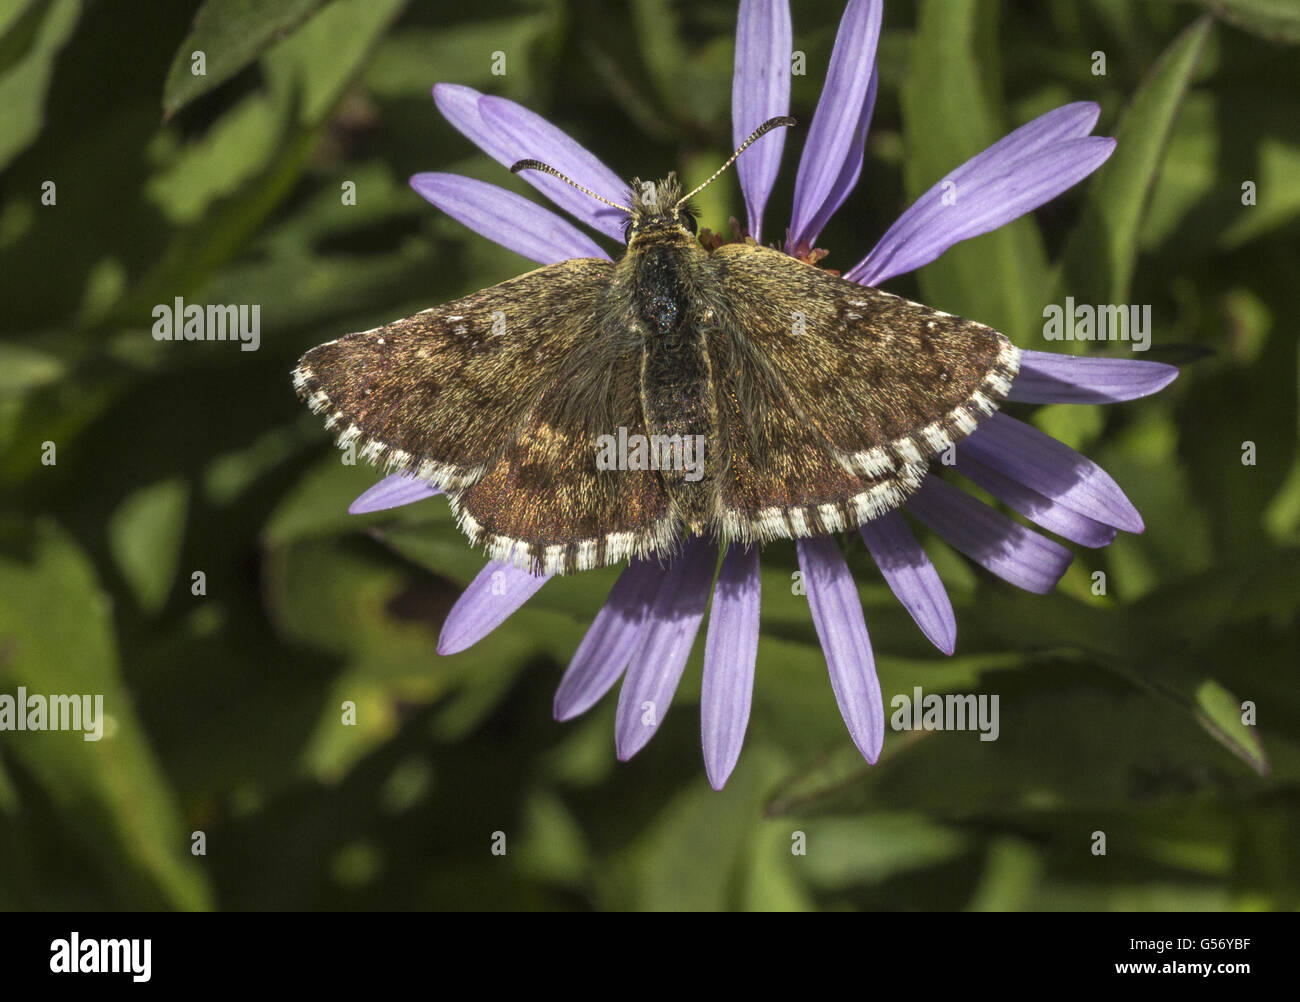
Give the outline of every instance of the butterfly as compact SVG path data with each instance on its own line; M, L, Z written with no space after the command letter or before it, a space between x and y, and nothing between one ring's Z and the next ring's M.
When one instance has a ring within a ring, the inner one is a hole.
M292 375L297 392L344 446L381 467L425 481L445 492L462 532L493 558L542 574L569 573L651 556L667 561L691 534L744 545L845 531L898 508L919 487L933 459L974 431L1005 400L1019 367L1020 353L1004 335L986 326L853 282L752 240L709 248L700 242L690 200L771 128L796 124L784 116L762 124L706 182L684 196L674 174L656 183L632 180L627 206L609 201L536 160L520 160L511 170L543 170L627 215L627 248L621 260L574 259L544 267L460 299L308 350Z

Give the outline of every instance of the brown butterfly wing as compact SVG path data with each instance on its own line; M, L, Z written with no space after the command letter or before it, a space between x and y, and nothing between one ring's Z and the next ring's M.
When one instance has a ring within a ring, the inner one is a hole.
M577 346L597 336L600 324L598 312L613 269L612 262L598 259L574 259L539 269L461 299L369 331L349 335L306 352L293 375L295 389L313 410L324 415L340 446L354 444L362 457L395 472L406 473L450 490L472 484L505 449L546 386Z
M466 535L496 559L544 573L570 573L656 553L670 555L678 546L681 521L673 512L658 470L601 469L596 459L601 437L624 430L628 438L646 433L640 388L642 352L639 344L615 337L592 339L575 350L548 384L500 458L471 486L452 495L452 506Z
M748 244L731 244L712 254L725 304L711 348L714 370L729 373L719 384L719 408L728 412L719 435L730 440L730 478L723 483L724 526L730 538L774 535L811 535L864 522L897 507L918 487L930 460L974 431L979 421L997 409L1018 369L1019 352L1002 334L985 326L847 281L776 251Z
M895 473L868 476L850 472L839 462L817 428L791 410L787 388L752 341L720 327L711 332L708 343L715 376L715 389L718 405L718 447L725 459L716 475L720 510L717 518L723 539L746 542L827 534L860 524L879 512L902 503L906 489L915 489L912 481L900 484Z
M728 295L729 324L766 358L789 394L788 406L817 429L849 469L869 475L926 462L972 433L980 420L994 412L1009 391L1019 366L1019 352L1004 335L986 326L878 290L853 283L771 249L735 243L721 248L712 257Z

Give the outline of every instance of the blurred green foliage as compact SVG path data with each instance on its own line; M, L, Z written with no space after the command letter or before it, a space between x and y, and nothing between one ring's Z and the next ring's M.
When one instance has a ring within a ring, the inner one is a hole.
M452 170L532 194L439 119L428 93L435 81L459 82L518 99L566 129L622 174L704 176L729 149L733 2L295 0L182 3L9 0L0 4L0 316L0 692L103 692L110 725L102 743L65 733L0 733L0 908L772 908L1169 909L1294 908L1300 905L1300 695L1294 683L1300 640L1297 282L1300 271L1300 17L1287 2L1148 0L888 0L880 52L881 88L861 184L822 237L830 267L848 268L921 190L1013 127L1066 100L1095 99L1119 152L1093 179L1037 212L891 284L895 291L999 326L1023 347L1048 348L1039 337L1043 305L1061 300L1153 304L1154 357L1187 364L1181 379L1158 397L1126 405L1017 411L1108 467L1145 515L1148 532L1081 553L1054 596L1021 595L928 539L960 619L957 656L936 655L889 593L858 540L848 540L886 694L961 690L1001 694L1001 734L890 732L880 764L866 767L843 732L804 599L791 593L792 547L764 551L764 625L752 722L739 767L722 794L706 786L697 723L701 639L662 733L629 765L613 759L613 696L575 724L551 721L551 692L616 572L554 581L486 641L453 658L434 652L441 618L483 562L459 537L441 500L356 519L345 508L377 475L343 463L292 393L286 374L304 349L506 279L528 265L435 212L404 183L417 170ZM152 340L152 308L174 299L261 305L261 350ZM793 22L810 72L794 80L793 112L806 122L815 104L841 7L831 0L797 3ZM704 224L719 230L742 208L734 177L704 193ZM803 136L794 131L768 222L779 233ZM1108 855L1091 854L1093 831L1106 831ZM340 725L343 701L356 702L356 726ZM1242 182L1257 183L1258 204L1242 206ZM490 854L494 831L507 833L507 856ZM193 50L205 50L206 77L191 73ZM1258 726L1241 724L1243 700L1256 705ZM1093 595L1092 572L1106 572L1107 595ZM791 854L793 832L806 833L807 855Z

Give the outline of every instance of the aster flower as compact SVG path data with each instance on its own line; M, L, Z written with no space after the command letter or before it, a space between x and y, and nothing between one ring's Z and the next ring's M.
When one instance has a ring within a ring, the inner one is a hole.
M665 716L713 595L705 643L701 707L703 753L709 782L720 790L738 760L750 712L759 634L759 552L733 545L721 558L713 541L691 538L670 566L634 558L618 579L575 653L555 695L555 718L566 721L588 710L622 678L614 737L619 758L626 761L648 742ZM1091 135L1100 109L1084 102L1062 106L1026 124L949 173L907 209L845 278L873 287L931 262L956 243L992 230L1038 207L1088 176L1110 157L1116 141ZM1111 477L1087 458L1022 421L998 412L956 447L955 471L1039 527L1085 548L1106 546L1119 531L1142 532L1141 516ZM850 0L841 20L825 82L799 164L784 251L808 260L818 236L859 180L877 86L875 55L882 19L882 0ZM837 539L819 537L795 540L812 619L824 652L834 693L851 738L872 764L882 749L886 716L861 602ZM1052 591L1073 558L1070 550L931 474L904 507L939 537L1004 581L1035 593ZM621 201L626 183L595 156L540 116L511 101L440 83L432 93L442 115L480 148L506 167L523 158L538 158L610 201ZM544 266L574 257L610 257L588 233L548 209L494 185L450 174L425 173L410 179L415 190L438 208L482 235ZM737 144L763 121L788 113L792 35L788 0L741 0L733 88L733 133ZM1008 401L1027 403L1106 403L1139 398L1168 385L1178 370L1159 363L1064 356L1024 349ZM956 620L943 583L899 511L894 511L858 529L887 584L927 638L946 655L955 650ZM455 654L477 643L526 602L548 579L496 561L488 563L451 609L439 638L439 654ZM764 213L779 170L785 130L763 136L736 162L751 236L760 240ZM589 229L622 242L623 216L545 173L525 172L522 178ZM352 504L354 514L420 501L439 492L427 484L397 474L383 479Z

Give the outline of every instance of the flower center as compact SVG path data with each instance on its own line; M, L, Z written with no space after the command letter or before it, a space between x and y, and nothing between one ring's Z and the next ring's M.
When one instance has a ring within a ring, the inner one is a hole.
M747 242L754 243L753 238L742 227L734 215L729 221L731 230L731 237L701 227L699 234L699 242L711 252L726 244ZM784 244L773 245L773 249L778 250L815 267L821 267L819 262L830 254L828 250L814 247L806 240L793 247L789 245L789 230ZM840 271L832 269L824 269L830 274L838 276Z

